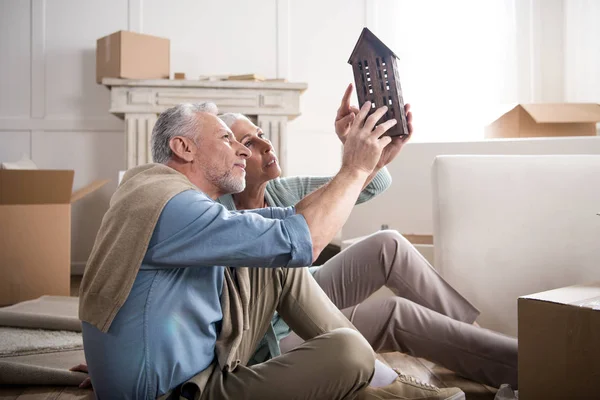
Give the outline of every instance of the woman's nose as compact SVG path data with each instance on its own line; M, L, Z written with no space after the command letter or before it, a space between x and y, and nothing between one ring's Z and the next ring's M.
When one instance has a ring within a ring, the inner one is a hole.
M267 139L261 139L261 140L263 147L263 152L266 153L267 153L273 150L272 143Z

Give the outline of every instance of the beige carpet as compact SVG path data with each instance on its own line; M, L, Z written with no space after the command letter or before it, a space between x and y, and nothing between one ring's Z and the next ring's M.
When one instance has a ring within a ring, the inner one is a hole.
M0 385L66 385L77 386L86 378L87 374L69 371L70 368L86 361L82 350L81 323L77 317L78 307L78 298L57 296L43 296L37 299L24 302L0 309Z
M61 330L28 329L8 327L0 327L0 357L34 354L71 350L82 350L83 346L81 333Z

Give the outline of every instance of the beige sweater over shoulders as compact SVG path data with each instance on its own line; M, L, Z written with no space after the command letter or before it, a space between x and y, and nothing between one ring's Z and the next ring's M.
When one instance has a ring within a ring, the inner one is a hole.
M150 164L136 167L127 171L120 185L112 197L109 208L104 216L85 270L80 289L79 318L106 333L114 318L126 300L133 285L158 219L166 203L174 196L184 191L197 188L182 174L167 166L160 164Z
M128 297L146 252L157 222L164 207L171 198L185 190L199 190L184 175L162 164L149 164L132 168L125 175L122 182L111 199L109 209L103 219L85 271L80 290L79 318L104 332L108 331L113 320ZM187 381L182 385L195 387L196 399L200 397L213 369L217 366L222 370L234 370L240 362L236 355L244 330L249 329L248 312L250 285L248 268L237 267L235 280L229 268L225 268L221 299L221 305L223 316L220 332L216 342L216 362Z

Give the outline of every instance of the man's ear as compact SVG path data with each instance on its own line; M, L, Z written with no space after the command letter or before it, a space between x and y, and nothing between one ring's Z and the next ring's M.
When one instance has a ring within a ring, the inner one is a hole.
M169 145L173 153L178 157L187 162L193 162L196 151L196 146L190 138L179 136L175 136L170 140Z

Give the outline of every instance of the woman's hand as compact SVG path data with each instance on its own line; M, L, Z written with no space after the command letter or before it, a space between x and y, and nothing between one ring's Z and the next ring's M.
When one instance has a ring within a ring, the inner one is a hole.
M68 370L70 371L81 372L88 373L88 368L86 364L80 364L78 365L73 367ZM92 386L91 379L92 378L88 377L84 379L84 380L79 386L79 388L91 388Z
M346 139L355 118L359 111L357 107L350 105L350 99L354 85L350 82L344 94L339 108L338 109L335 121L335 131L342 144L345 144ZM391 162L395 158L402 148L405 143L409 140L413 132L412 121L412 114L410 111L410 103L404 106L406 115L409 135L403 138L399 137L393 137L391 143L386 146L375 169L380 169Z
M353 87L352 83L348 85L348 86L345 92L341 103L336 115L335 124L335 130L338 137L343 144L345 143L348 133L355 118L359 111L357 107L350 105L350 98L352 93Z

